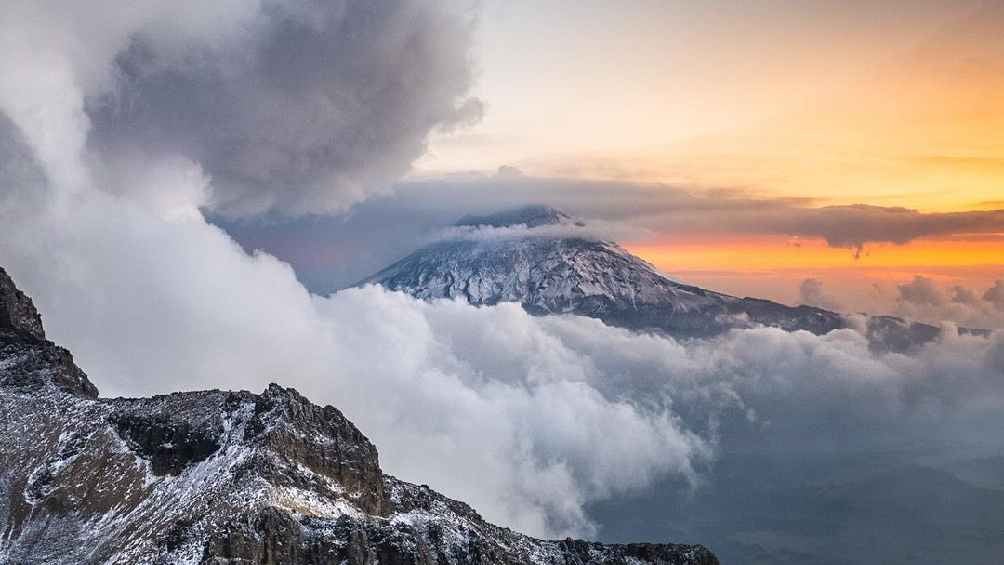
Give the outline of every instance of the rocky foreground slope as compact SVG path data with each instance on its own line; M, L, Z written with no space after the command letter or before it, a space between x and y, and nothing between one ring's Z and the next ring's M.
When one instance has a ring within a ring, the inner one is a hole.
M702 546L666 544L604 545L577 540L542 541L487 523L468 505L381 473L375 446L335 408L315 406L294 390L272 385L262 393L209 391L130 399L102 399L67 351L46 340L40 317L31 302L0 270L0 564L80 563L305 564L644 564L718 564L713 554Z

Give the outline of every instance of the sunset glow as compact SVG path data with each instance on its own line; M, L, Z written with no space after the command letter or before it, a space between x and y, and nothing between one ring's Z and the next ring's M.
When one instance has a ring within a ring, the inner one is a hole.
M924 239L901 245L880 243L867 246L858 257L853 250L829 246L823 239L790 238L774 236L728 237L691 241L628 245L630 251L644 258L666 272L683 273L690 271L726 270L738 273L785 269L853 269L959 267L984 269L989 273L1004 271L1001 261L1004 256L1004 236L993 238L956 240L950 239Z
M807 207L863 204L936 213L1004 209L1004 27L1004 4L997 2L928 0L912 3L771 2L739 5L683 5L641 1L626 11L588 0L570 12L553 5L532 7L490 2L485 9L491 23L479 35L478 50L485 70L479 87L490 110L475 129L435 135L429 153L415 165L418 172L488 170L507 164L530 176L647 183L685 189L695 194L738 193L758 198L790 198ZM848 249L828 246L822 239L732 234L725 232L635 242L630 249L677 276L710 271L745 273L782 270L807 273L814 270L955 269L959 278L1000 272L1004 259L1003 236L968 237L963 232L901 244L868 244L858 258ZM587 27L598 21L610 21L610 29Z

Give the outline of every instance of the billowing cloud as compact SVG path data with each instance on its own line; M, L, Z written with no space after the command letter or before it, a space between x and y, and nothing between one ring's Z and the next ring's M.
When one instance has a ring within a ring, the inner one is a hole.
M490 518L542 535L589 533L592 527L582 508L589 501L645 486L667 474L693 477L692 461L707 458L709 442L681 428L667 409L643 407L600 394L588 380L594 373L588 359L578 357L530 321L515 305L487 312L452 303L429 305L373 288L342 293L329 300L312 296L297 283L290 268L266 255L246 256L223 232L191 216L162 217L123 199L95 191L71 215L41 223L39 215L21 220L5 218L11 234L0 246L0 258L37 299L53 339L69 345L106 394L135 394L212 387L261 389L271 379L299 388L317 401L339 405L380 446L385 468L409 479L428 483L473 503Z
M643 407L627 399L604 396L591 383L593 367L531 322L516 305L484 312L456 303L430 305L373 288L341 293L329 299L310 295L296 280L290 267L265 254L247 255L221 230L205 222L194 208L185 215L95 190L80 195L71 214L47 206L33 214L16 193L4 193L0 206L6 234L0 245L0 260L24 288L35 296L52 338L68 346L106 394L135 394L214 387L260 389L271 380L294 386L317 401L338 405L380 446L385 469L408 479L425 482L474 504L490 518L545 536L593 531L583 508L589 501L645 486L659 476L695 477L692 465L711 454L708 441L681 427L667 407ZM167 184L180 191L204 189L204 178L179 165L150 169L143 185Z
M163 2L148 0L123 8L114 2L67 8L63 2L16 2L5 7L2 72L8 79L0 89L0 107L25 134L52 175L64 186L96 181L105 191L128 192L134 186L119 168L134 169L166 155L196 162L214 183L201 205L230 216L274 212L290 214L336 212L387 188L424 152L426 136L433 128L449 128L480 118L480 102L465 97L473 78L468 53L472 23L466 15L427 3L408 0L323 2L284 0L249 2Z
M916 276L911 282L899 285L898 288L901 302L910 303L920 305L943 305L949 301L945 295L931 278L920 276Z
M964 326L984 328L1001 328L1004 323L1004 306L999 299L1000 288L1004 288L1004 281L997 280L994 285L981 293L973 289L958 285L947 286L939 284L932 278L924 276L915 276L911 281L897 285L892 312L903 317L936 323L940 321L950 321Z
M983 300L991 304L998 310L1004 313L1004 281L999 280L995 282L994 286L986 290L982 297Z
M385 469L470 501L490 518L540 535L591 534L594 526L586 512L587 504L626 492L637 492L669 476L700 485L701 471L720 447L746 442L795 446L831 442L846 448L942 430L963 414L1001 406L1000 340L949 337L914 357L872 355L863 336L848 330L824 336L768 330L739 331L716 340L687 344L604 326L596 320L572 317L534 318L514 304L482 309L447 301L427 303L371 287L340 292L327 299L311 295L297 283L290 268L267 255L246 255L221 231L194 216L162 217L122 198L95 192L70 215L42 224L39 217L7 218L11 236L0 245L0 257L40 304L52 338L69 345L106 394L134 394L209 387L259 389L272 379L296 387L316 400L340 406L380 447Z
M844 310L843 305L826 291L823 283L820 279L814 278L807 278L800 283L799 288L799 303L839 312Z

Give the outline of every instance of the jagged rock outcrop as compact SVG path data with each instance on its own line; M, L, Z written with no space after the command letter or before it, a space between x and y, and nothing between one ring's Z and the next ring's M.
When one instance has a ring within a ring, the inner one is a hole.
M16 287L4 269L0 266L0 332L23 332L39 340L45 340L45 334L42 324L41 317L36 310L31 300L21 291Z
M30 390L41 387L37 374L46 374L45 382L51 383L65 391L92 398L97 396L97 390L82 371L74 364L72 356L68 351L46 340L41 318L30 299L16 287L4 269L0 267L0 385Z
M488 523L465 504L381 473L376 447L335 408L315 406L294 390L272 384L261 394L221 391L186 392L143 398L102 399L67 351L46 340L40 319L31 302L0 269L0 548L0 564L128 563L421 565L444 564L718 564L713 554L702 546L666 544L605 545L576 540L542 541Z

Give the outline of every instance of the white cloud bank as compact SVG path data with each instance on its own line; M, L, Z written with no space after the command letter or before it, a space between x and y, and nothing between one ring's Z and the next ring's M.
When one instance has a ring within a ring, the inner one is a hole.
M752 445L833 445L851 447L887 436L890 442L935 430L971 414L1000 413L1003 397L1004 347L1001 340L949 337L912 357L870 355L865 339L851 330L820 337L769 330L739 331L719 339L691 344L609 328L590 318L531 318L514 304L480 309L449 301L427 303L372 287L341 292L329 298L309 295L297 282L290 268L267 255L248 256L220 230L193 214L158 215L137 203L96 191L79 200L72 214L8 215L0 257L23 286L37 298L52 338L70 347L106 394L136 394L212 387L261 389L271 380L296 387L316 401L338 405L379 446L385 468L407 479L426 483L472 503L489 518L540 535L590 534L594 529L584 509L589 502L646 487L668 476L700 481L694 470L710 460L717 444L749 438ZM200 178L178 172L176 182Z
M324 298L307 294L289 267L267 255L248 256L225 234L192 213L163 215L121 197L93 190L77 199L72 213L22 214L5 201L0 206L7 235L0 244L0 258L20 284L37 299L51 338L69 347L105 394L141 394L218 387L260 389L273 380L299 389L316 401L337 405L377 443L386 469L408 479L425 482L468 501L491 518L538 534L590 533L590 525L582 509L585 502L648 484L667 473L693 477L691 463L709 456L709 443L684 429L664 407L647 408L605 396L590 382L599 376L590 359L570 349L515 305L483 311L458 303L427 304L373 287ZM175 182L200 178L176 170Z
M911 280L898 284L890 284L883 281L872 283L866 296L850 296L862 310L875 314L888 314L911 320L937 325L943 322L951 322L961 327L995 330L1004 329L1004 280L995 280L991 286L981 289L956 284L950 285L940 283L928 276L915 275ZM836 311L848 311L843 302L830 293L835 287L828 287L820 278L803 279L799 287L799 302ZM836 290L848 291L847 287L836 286Z
M667 409L644 409L605 397L580 377L589 372L542 331L521 334L523 342L503 344L492 363L523 366L521 381L497 377L481 358L470 358L450 340L470 339L486 320L462 305L422 305L372 288L327 299L308 294L288 266L265 254L246 255L223 231L205 222L202 209L239 213L272 210L287 213L341 209L403 172L421 152L427 131L463 120L472 109L460 100L469 79L465 23L428 3L405 1L372 2L134 3L124 8L105 1L72 7L58 1L9 3L0 30L2 84L0 88L0 260L38 303L52 338L72 349L106 394L135 394L212 387L258 388L275 379L342 408L382 447L387 468L412 480L423 480L475 504L490 517L539 534L590 531L582 504L666 473L692 474L691 461L707 454L706 442L680 428ZM511 307L493 313L518 333L526 315ZM529 360L525 346L535 346L539 355ZM485 324L489 332L507 325Z
M917 275L909 282L897 285L893 311L898 315L908 318L933 321L950 320L964 326L997 329L1004 328L1004 280L996 280L994 285L981 292L961 285L943 286L928 277Z

